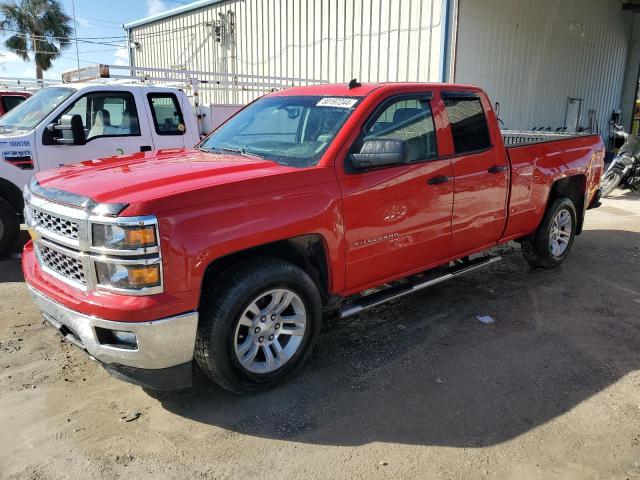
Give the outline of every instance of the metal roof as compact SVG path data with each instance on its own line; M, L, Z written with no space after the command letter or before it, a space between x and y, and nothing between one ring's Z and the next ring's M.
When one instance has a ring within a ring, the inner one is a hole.
M173 16L207 6L223 2L224 0L198 0L183 6L170 9L158 14L150 16L124 24L123 27L128 30L132 28L147 24L169 17Z

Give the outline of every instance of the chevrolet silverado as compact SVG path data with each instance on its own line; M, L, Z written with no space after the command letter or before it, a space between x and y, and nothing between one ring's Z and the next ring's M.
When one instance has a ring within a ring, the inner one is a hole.
M297 372L309 357L327 311L345 317L499 260L489 249L512 240L520 242L525 259L534 267L552 268L564 261L582 227L586 210L598 205L604 150L599 135L532 132L501 132L489 99L479 87L450 84L358 84L344 84L297 87L267 95L252 102L192 149L169 149L78 163L38 173L24 190L26 224L32 236L21 257L25 279L46 320L118 378L155 389L174 389L189 386L195 364L222 387L238 393L268 388Z

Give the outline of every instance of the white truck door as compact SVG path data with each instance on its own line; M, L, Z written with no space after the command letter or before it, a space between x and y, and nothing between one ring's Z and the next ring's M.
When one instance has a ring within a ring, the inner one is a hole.
M191 108L187 111L182 107L177 94L171 91L164 91L152 89L146 92L146 103L150 113L149 121L153 137L154 149L163 149L193 147L196 142L191 142L193 131L193 122L185 122L185 120L192 120L184 116L191 113Z
M59 144L49 140L45 134L46 125L40 125L36 132L36 147L38 154L39 169L53 168L66 164L87 160L146 151L153 149L151 134L146 116L146 112L141 104L142 99L138 88L130 89L116 89L110 88L103 90L92 90L80 96L55 119L53 123L59 123L61 115L78 114L82 117L86 138L86 145ZM65 138L69 138L70 131L58 132Z

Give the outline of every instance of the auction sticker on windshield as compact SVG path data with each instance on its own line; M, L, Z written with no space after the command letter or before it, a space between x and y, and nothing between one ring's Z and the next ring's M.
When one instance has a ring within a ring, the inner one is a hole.
M315 105L318 106L330 107L345 108L351 108L357 103L357 99L347 98L323 98Z

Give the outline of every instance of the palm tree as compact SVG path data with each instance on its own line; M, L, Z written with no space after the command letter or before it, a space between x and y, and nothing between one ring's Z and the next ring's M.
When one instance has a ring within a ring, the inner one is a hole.
M62 51L70 46L73 29L70 24L71 18L64 13L62 6L58 0L13 0L0 2L0 14L3 18L0 22L0 30L12 35L4 42L7 49L17 55L25 61L30 61L29 54L33 52L36 66L36 78L43 79L43 72L52 67L52 62L60 56Z

